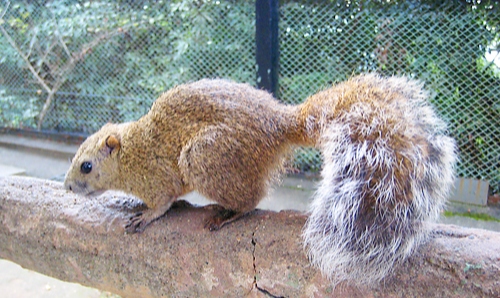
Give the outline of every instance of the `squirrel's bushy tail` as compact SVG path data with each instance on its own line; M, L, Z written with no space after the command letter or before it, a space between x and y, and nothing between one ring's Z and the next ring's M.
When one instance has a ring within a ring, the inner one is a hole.
M317 142L324 159L321 181L310 209L310 215L304 229L303 236L311 262L315 265L336 284L343 281L356 284L371 285L381 280L399 263L407 258L426 238L428 234L424 225L425 221L435 219L444 205L454 179L453 172L456 156L454 140L445 135L445 124L435 114L427 101L427 95L417 82L398 77L384 78L374 75L363 75L318 94L324 103L325 97L334 102L324 106L335 111L323 111L321 116L308 115L308 119L310 127L316 127L320 130ZM315 102L314 95L310 101Z

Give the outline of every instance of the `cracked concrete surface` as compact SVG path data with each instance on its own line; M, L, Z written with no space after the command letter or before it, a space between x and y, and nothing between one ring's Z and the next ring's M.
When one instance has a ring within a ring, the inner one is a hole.
M500 293L500 234L481 230L463 229L451 226L433 225L434 239L413 258L396 270L393 276L377 289L356 289L345 285L334 289L308 261L304 253L300 236L306 216L294 211L276 212L257 210L216 232L210 232L203 228L204 220L215 212L212 208L178 207L168 212L167 216L156 221L141 234L128 235L123 232L126 219L137 210L140 201L118 193L110 193L91 200L65 192L60 183L37 179L8 177L0 179L0 257L14 261L25 267L62 279L109 291L125 297L204 297L261 297L272 295L276 297L319 297L340 295L353 297L382 296L446 297L453 296L470 297L474 296L497 297Z
M281 296L275 295L271 293L267 290L258 286L258 273L256 261L255 252L257 245L257 243L255 237L255 231L252 235L252 240L251 242L253 246L252 255L253 259L254 277L253 288L251 289L255 289L259 292L263 294L267 297L278 298L283 297L285 296Z
M274 296L279 297L285 293L294 293L286 297L304 296L311 297L318 297L318 293L326 293L331 296L333 289L328 287L322 288L316 284L316 277L307 277L306 284L302 286L301 274L305 272L301 270L294 272L282 264L289 262L292 267L296 263L306 262L300 242L301 222L292 222L285 220L274 225L286 225L285 229L296 224L300 229L289 231L283 235L273 233L275 229L266 220L269 216L267 212L257 211L244 220L237 222L240 229L242 223L251 224L247 221L252 219L253 215L257 221L252 221L255 225L250 227L251 234L239 235L241 234L232 235L240 245L245 244L252 251L243 252L221 248L226 254L218 254L217 256L230 256L237 253L234 259L248 267L247 271L236 271L228 272L221 267L224 263L215 264L210 262L199 267L197 271L188 275L192 280L203 278L204 289L219 287L229 279L237 289L244 289L239 293L245 293L252 297ZM26 169L27 175L48 178L61 177L69 164L66 155L71 155L71 150L76 150L76 145L61 149L64 145L52 143L52 147L42 148L44 152L40 152L32 148L29 153L20 151L18 147L0 148L0 163L8 162L15 166L20 166ZM271 194L272 199L265 199L258 207L273 210L292 209L305 210L314 189L314 183L305 179L285 179L278 191ZM426 265L433 266L435 271L442 270L444 275L438 277L446 279L450 268L456 268L453 278L460 279L456 293L461 293L463 287L471 286L473 281L469 280L469 274L473 277L491 269L489 266L498 266L498 258L485 257L481 264L472 262L469 258L469 263L465 264L452 263L449 259L431 257L424 260ZM65 297L59 289L65 289L66 293L74 293L70 297L102 297L108 295L100 293L93 289L84 288L87 292L81 296L77 296L81 288L75 285L69 285L57 280L47 279L32 278L34 272L22 274L29 276L28 280L40 280L40 283L26 283L25 289L30 291L27 297ZM17 265L1 260L0 269L0 291L7 296L16 297L24 297L20 294L23 290L22 281L11 273L21 269L10 270ZM456 254L460 254L463 249L461 242L473 241L470 233L465 233L460 229L442 229L436 231L436 238L441 239L449 239L454 233L462 235L461 241L454 249ZM88 281L85 266L81 265L82 259L69 256L64 260L80 278ZM182 262L189 262L190 258L189 253L197 253L201 248L193 249L193 243L186 243L180 253ZM116 196L125 206L107 204L112 209L124 212L133 207L130 203L134 202L122 197ZM189 201L203 205L209 202L195 193L186 197ZM284 257L277 256L271 259L267 254L277 249ZM8 272L5 287L1 286L1 272ZM154 225L169 225L171 218L167 217ZM93 262L99 262L101 250L93 251L91 255L96 256ZM62 235L65 229L59 227L53 241ZM295 237L285 241L292 241L292 246L278 237L290 238L290 234ZM184 234L177 232L172 242L182 238ZM76 234L75 239L65 241L61 240L55 244L61 245L79 238ZM496 249L496 255L500 256L497 245L487 249L491 254L492 249ZM61 154L51 155L46 155L56 149L61 150ZM131 241L128 245L146 245L141 240L137 243ZM153 263L156 256L147 256L146 261ZM40 196L51 194L50 188L47 193L40 190ZM40 260L34 259L35 263L50 261L42 258ZM171 277L179 277L179 271L171 273ZM139 281L146 273L136 274ZM198 292L202 294L217 293L217 291ZM487 296L492 294L486 291L478 296ZM222 296L228 296L229 291L218 293ZM79 212L74 210L64 216L69 216ZM193 286L191 281L180 288ZM95 202L83 206L94 208ZM285 213L280 214L286 217L296 213ZM305 259L296 261L295 254ZM211 250L219 250L219 246L211 246ZM492 224L492 229L498 229L498 225ZM102 267L105 272L114 269ZM177 217L176 211L168 216ZM138 288L147 292L142 284ZM6 288L18 292L5 292ZM106 241L113 237L102 236ZM418 272L414 272L414 278L419 276ZM408 264L419 263L419 259ZM0 214L2 214L2 204L0 204ZM214 258L214 253L206 254ZM188 266L181 270L191 270ZM295 292L287 289L296 288ZM234 242L228 241L226 246ZM52 249L49 244L47 251ZM137 257L131 259L137 262ZM9 293L18 293L13 296ZM293 242L296 237L298 242ZM9 267L10 271L4 271ZM500 289L498 281L496 285ZM171 235L167 233L164 237ZM112 219L118 221L121 219Z

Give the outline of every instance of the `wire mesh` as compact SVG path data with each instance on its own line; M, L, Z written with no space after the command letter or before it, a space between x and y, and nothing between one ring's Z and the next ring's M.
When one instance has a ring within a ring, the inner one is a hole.
M158 95L174 85L207 77L222 77L256 85L255 44L255 1L218 0L136 1L90 1L54 0L50 1L3 1L0 10L0 125L19 128L25 127L59 131L92 133L107 122L121 122L135 120L145 113ZM499 4L494 1L350 1L319 1L281 1L279 29L280 57L279 98L288 103L298 103L319 90L361 72L376 71L386 75L399 74L421 79L432 93L432 101L441 115L448 121L450 134L457 140L460 152L459 176L489 180L494 192L500 192L500 105ZM301 171L318 171L321 166L321 155L315 150L301 149L297 152L296 165Z
M499 28L500 16L498 3L489 2L479 7L470 2L449 1L303 1L282 3L280 15L280 98L288 102L297 103L332 83L344 80L353 74L374 71L387 75L406 75L423 81L432 94L431 100L439 114L449 122L449 132L457 141L460 153L458 176L489 180L493 192L500 191L500 45ZM321 163L318 151L301 149L297 153L296 161L299 168L305 170L316 170Z
M121 122L134 120L146 113L155 98L161 93L178 84L207 77L222 77L255 84L255 9L253 1L98 1L62 1L32 1L4 2L0 46L5 55L0 64L0 91L7 97L20 98L15 107L4 107L13 112L1 119L2 126L34 127L49 130L92 133L107 122ZM44 116L41 112L52 92L53 96ZM34 111L23 116L16 114L15 109Z

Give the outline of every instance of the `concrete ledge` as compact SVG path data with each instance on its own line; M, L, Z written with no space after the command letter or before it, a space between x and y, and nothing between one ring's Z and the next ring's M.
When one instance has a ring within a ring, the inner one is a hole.
M313 297L336 296L364 297L368 296L417 297L499 297L500 290L500 233L441 225L431 225L434 237L417 255L395 270L394 275L377 289L361 289L343 285L334 289L306 259L301 243L300 234L306 216L294 211L279 212L257 211L216 232L209 232L203 229L203 221L215 211L210 208L180 207L170 210L166 217L155 222L142 234L126 235L123 228L126 219L141 208L140 201L123 195L112 193L93 199L76 196L63 190L61 183L22 177L0 178L0 257L14 261L24 267L67 281L75 282L116 293L125 297L157 297L161 296L192 297L206 296L221 297L262 297L266 295L289 297Z
M35 153L48 155L65 159L72 158L76 152L79 146L74 144L69 144L61 142L57 142L49 140L29 138L30 137L19 136L8 134L0 134L0 145L5 147L23 150Z
M489 182L484 180L461 178L457 178L455 182L455 186L451 195L451 198L455 201L463 203L477 205L486 206L487 204L488 198Z
M65 132L57 131L43 130L39 130L28 128L18 128L4 127L0 127L0 134L11 135L21 137L25 137L35 139L42 139L54 141L61 142L68 144L73 144L77 145L82 143L88 136L88 134L84 133Z
M25 175L25 170L20 168L7 165L0 164L0 177L3 177L15 175Z

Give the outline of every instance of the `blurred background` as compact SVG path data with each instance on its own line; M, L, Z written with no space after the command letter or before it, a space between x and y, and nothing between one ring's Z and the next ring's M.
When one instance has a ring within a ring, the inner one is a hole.
M60 180L69 165L68 159L76 150L77 146L23 138L29 136L78 142L108 122L134 121L147 112L155 98L175 85L204 78L227 78L269 90L281 101L292 104L300 103L309 95L356 74L375 71L385 75L405 75L422 81L431 93L431 99L437 111L449 124L449 134L456 139L460 150L459 176L489 182L489 197L499 199L500 187L500 3L496 1L456 0L438 1L361 0L357 1L323 0L310 1L246 0L178 0L134 1L22 0L10 1L0 0L0 131L9 133L0 137L0 165L9 165L8 170L39 178ZM111 297L109 293L69 284L42 276L0 259L0 291L7 297ZM499 208L473 207L461 204L450 204L439 221L499 231ZM273 195L273 200L266 201L258 208L304 210L315 187L310 181L287 179ZM321 157L315 149L297 149L294 166L297 171L314 177L321 168ZM477 218L487 218L478 224ZM291 196L295 205L289 206Z
M158 95L175 85L204 78L227 78L261 87L262 77L258 75L256 39L277 34L270 47L278 50L277 62L266 71L276 73L277 86L272 90L277 98L286 103L299 103L309 95L358 73L376 71L385 75L405 75L421 80L431 92L431 99L438 111L449 122L449 133L457 140L460 150L459 176L490 181L490 195L500 192L500 14L498 1L391 1L387 0L341 1L250 1L234 0L80 1L74 0L26 1L2 1L0 7L0 128L43 131L59 134L69 133L85 135L92 133L106 123L136 120L145 113ZM321 158L316 150L298 149L295 161L296 170L315 173L321 168ZM278 31L265 26L256 31L256 12L276 14ZM272 3L276 3L277 11L272 12ZM272 55L261 51L260 56Z

